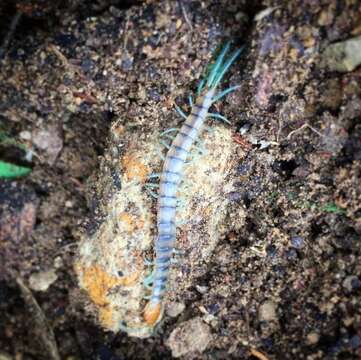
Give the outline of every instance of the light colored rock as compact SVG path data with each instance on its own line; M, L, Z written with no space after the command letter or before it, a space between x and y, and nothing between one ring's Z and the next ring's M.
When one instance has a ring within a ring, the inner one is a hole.
M61 150L63 146L63 142L62 137L60 131L56 125L52 125L54 126L50 126L45 130L38 130L33 133L33 142L35 146L39 149L44 151L47 162L51 165L54 163Z
M171 333L169 338L165 344L171 349L173 357L178 357L186 355L190 358L199 354L205 351L212 339L212 336L210 331L210 327L203 322L200 318L194 318L190 320L182 323L175 329Z
M2 352L0 352L0 360L13 360L13 357L6 353Z
M24 140L30 140L31 138L31 132L29 131L23 130L25 131L21 131L19 134L19 137Z
M57 279L57 276L54 270L51 269L51 270L34 273L30 276L29 281L29 286L32 290L45 292Z
M269 300L267 301L265 301L260 307L258 312L259 320L262 321L276 321L278 320L276 312L277 306L273 301Z
M348 72L352 71L361 64L361 35L350 39L332 44L328 46L322 54L322 58L321 65L328 67L332 71L344 72Z
M166 314L171 317L176 317L183 312L185 308L185 304L184 303L176 302L168 302L166 308Z
M153 328L147 326L143 319L144 299L150 294L143 282L152 269L144 261L153 245L156 225L155 200L143 189L149 174L159 172L163 160L158 156L160 128L144 136L136 133L127 133L120 143L127 143L126 151L110 160L118 166L111 174L105 172L110 168L109 161L100 168L101 177L96 186L103 200L99 211L101 215L98 224L95 218L91 219L96 225L96 231L88 237L84 237L79 246L79 254L75 265L80 285L88 294L98 313L99 322L104 328L114 331L125 330L130 336L147 337L153 333ZM177 209L176 219L180 224L177 230L177 249L187 254L182 260L182 268L175 265L171 267L167 287L168 291L163 304L170 298L181 298L183 292L195 283L195 279L204 275L213 252L219 240L225 233L226 227L222 225L227 220L227 208L229 201L226 194L233 190L236 167L238 156L232 138L232 130L222 125L213 124L211 132L203 131L200 135L208 154L198 154L196 150L192 151L193 161L185 165L183 178L178 195L181 202ZM124 129L115 123L112 128L114 139ZM121 187L114 185L114 171L118 174L116 178ZM146 133L144 128L140 128L141 133ZM113 147L117 143L113 139Z
M317 332L310 332L307 336L306 340L309 345L313 345L318 343L320 336Z

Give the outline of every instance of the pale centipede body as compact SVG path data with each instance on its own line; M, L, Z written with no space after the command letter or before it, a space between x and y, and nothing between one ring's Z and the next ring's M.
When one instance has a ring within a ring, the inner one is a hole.
M176 195L182 175L182 170L193 143L201 130L208 113L209 108L212 103L212 98L215 90L211 89L204 95L199 97L193 106L190 114L172 143L165 160L160 181L157 222L158 234L155 244L156 254L155 270L153 284L153 289L150 302L155 304L161 301L163 295L166 287L167 278L176 236L175 218L176 214Z
M216 95L216 89L228 69L241 52L241 49L236 50L228 59L224 60L225 55L229 49L230 45L229 42L223 49L210 70L210 74L200 85L198 91L198 96L194 104L192 104L190 115L186 116L181 113L185 120L177 135L174 139L168 151L164 162L160 179L158 198L157 229L158 233L155 242L155 251L156 255L152 291L149 301L144 311L144 319L148 325L152 326L160 320L161 307L161 303L165 293L173 250L175 245L176 237L176 210L177 192L182 176L183 168L192 146L201 131L207 116L216 118L229 122L222 115L216 114L210 114L209 110L213 103L217 101L224 96L238 88L238 86L234 86Z

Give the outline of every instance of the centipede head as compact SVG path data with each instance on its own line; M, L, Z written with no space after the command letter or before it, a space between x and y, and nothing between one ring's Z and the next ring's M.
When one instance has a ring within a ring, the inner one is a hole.
M144 310L143 315L144 320L148 325L153 327L156 323L160 321L161 318L162 308L160 303L155 303L149 302L146 306Z

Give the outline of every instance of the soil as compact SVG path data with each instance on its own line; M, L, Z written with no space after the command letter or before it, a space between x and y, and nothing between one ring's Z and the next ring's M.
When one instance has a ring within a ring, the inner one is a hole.
M360 259L361 241L361 98L360 67L344 73L321 67L323 52L331 44L360 35L361 10L357 1L292 1L283 3L267 1L114 1L25 1L5 1L0 5L2 42L0 66L0 130L23 146L23 153L14 145L0 147L0 158L32 167L31 175L13 180L0 180L0 359L170 359L176 356L188 359L361 359L361 264ZM93 216L103 199L94 189L98 178L106 172L100 165L112 149L111 125L120 121L128 133L149 123L162 129L174 124L173 103L185 104L189 90L194 90L217 45L230 38L235 40L234 46L246 44L244 54L227 78L231 84L240 84L241 88L220 102L217 110L232 120L233 141L239 155L235 188L230 194L226 235L220 239L204 270L173 308L174 317L167 317L158 333L147 339L130 338L123 332L113 333L103 329L89 310L89 298L79 287L74 265L79 241L94 225ZM198 346L190 341L197 336Z

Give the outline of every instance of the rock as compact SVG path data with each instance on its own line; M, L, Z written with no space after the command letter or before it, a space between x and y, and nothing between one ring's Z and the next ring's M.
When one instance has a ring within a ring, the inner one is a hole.
M57 276L54 270L52 269L50 270L32 274L29 279L29 286L32 290L39 291L43 291L43 292L47 291L50 286L57 280Z
M47 130L38 130L33 133L33 142L35 146L41 150L44 150L45 154L46 160L51 166L55 161L63 147L63 142L61 134L58 126L54 125L53 126L49 126Z
M209 326L204 323L200 318L194 318L181 324L177 328L173 330L166 344L171 349L173 357L179 357L184 355L188 355L187 359L197 355L203 353L207 347L212 339Z
M0 249L0 279L5 275L9 273L9 270L17 270L21 268L26 268L23 262L27 255L32 251L33 247L30 236L33 230L36 220L38 203L38 199L33 189L26 185L14 181L12 182L0 182Z
M24 140L30 140L31 138L31 132L29 131L23 130L25 131L21 131L19 134L19 137Z
M308 344L313 345L318 343L320 336L317 332L310 332L307 336L306 340Z
M13 357L6 353L2 352L0 352L0 360L12 360L13 358Z
M166 306L166 312L168 316L172 317L176 317L183 312L185 308L185 304L184 303L176 302L169 302Z
M292 236L291 239L291 243L293 247L299 249L303 247L304 245L304 239L302 237L298 236Z
M345 289L349 292L351 292L354 290L361 288L361 282L357 276L351 275L345 278L342 284Z
M276 312L277 306L273 301L269 300L267 300L261 305L258 312L259 320L262 321L277 321L278 319Z
M321 66L326 67L332 71L345 72L349 72L354 70L357 66L361 64L361 35L350 39L332 44L327 47L323 53L322 56Z
M130 144L121 156L117 154L111 164L105 157L97 184L97 197L101 196L102 200L99 205L98 216L90 219L97 231L84 236L79 247L79 253L75 265L80 285L88 294L98 313L99 321L104 328L117 332L122 321L128 325L125 329L130 336L144 337L151 336L152 328L144 324L143 314L144 306L144 296L149 295L143 284L147 271L143 258L153 245L155 217L153 211L154 199L144 191L144 184L150 174L161 166L161 159L157 156L160 129L153 129L146 137L134 133L122 134L122 142ZM184 179L178 191L183 205L177 209L177 219L184 224L182 228L183 235L178 248L181 252L186 253L182 267L186 272L180 271L173 267L169 270L168 289L169 298L175 298L194 283L195 279L203 275L220 238L226 234L227 230L223 225L226 220L227 211L230 201L225 194L233 190L232 173L236 171L238 157L232 139L232 131L223 126L214 124L212 133L202 132L203 144L211 156L199 155L198 159L184 167ZM116 174L122 184L121 188L114 186L112 174ZM117 122L112 127L113 145L116 146ZM112 163L117 165L112 173ZM140 131L145 131L143 126Z

